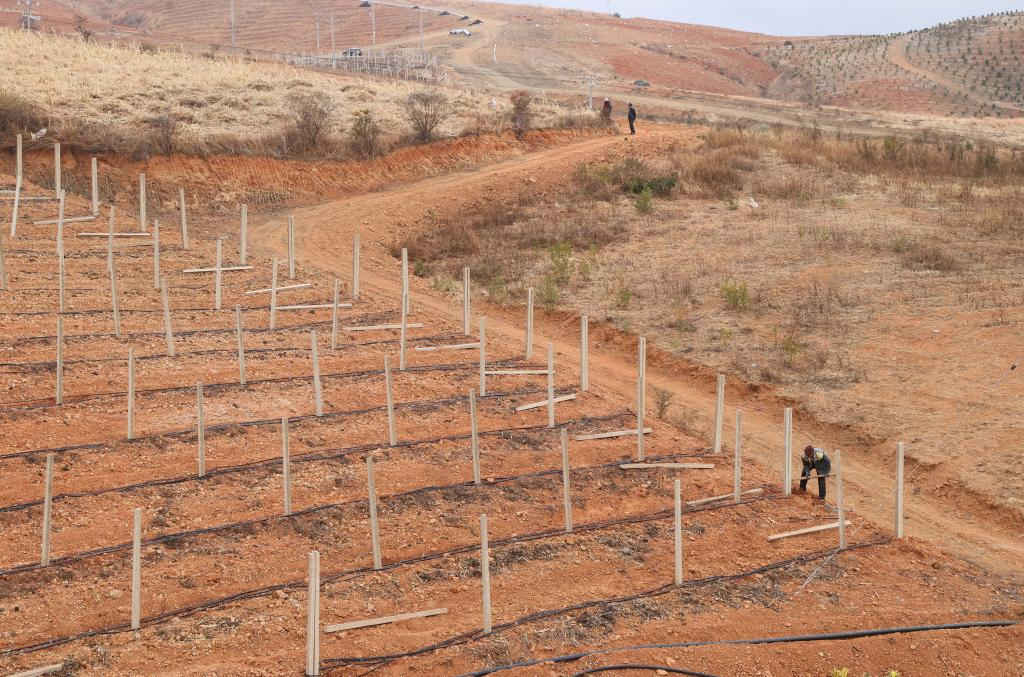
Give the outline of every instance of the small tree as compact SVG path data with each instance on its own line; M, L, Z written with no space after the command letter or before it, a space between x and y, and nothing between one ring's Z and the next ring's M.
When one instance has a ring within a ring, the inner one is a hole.
M350 149L361 158L366 159L376 156L381 152L380 143L381 131L370 110L365 109L353 113L353 122L349 132L349 137L348 141Z
M530 128L532 115L531 106L533 98L528 92L520 90L511 94L510 98L513 108L512 114L513 118L513 125L517 138L522 138L525 132Z
M423 91L410 94L405 103L405 113L413 128L417 141L427 142L433 139L436 128L450 116L451 108L448 98L443 93Z
M322 140L326 133L330 130L331 116L334 110L334 103L329 96L321 92L309 94L302 94L291 96L290 101L293 108L294 121L292 147L297 152L307 152L315 148Z

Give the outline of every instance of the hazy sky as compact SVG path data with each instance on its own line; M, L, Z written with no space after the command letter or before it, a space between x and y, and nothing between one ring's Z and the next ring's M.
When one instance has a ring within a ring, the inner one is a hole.
M922 28L967 15L980 15L1005 10L1022 9L1021 1L993 0L878 0L762 0L559 0L500 0L508 3L566 7L604 12L617 11L624 16L639 16L733 28L777 35L809 35L900 32L917 28Z

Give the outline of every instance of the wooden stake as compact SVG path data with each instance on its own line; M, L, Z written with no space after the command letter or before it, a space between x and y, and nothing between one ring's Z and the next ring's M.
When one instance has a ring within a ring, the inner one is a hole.
M60 198L62 191L62 178L61 155L61 147L60 143L54 143L54 171L55 193Z
M479 393L480 396L486 396L486 317L480 317L479 320Z
M239 262L242 266L247 264L247 238L248 220L247 205L243 204L241 208L240 241L240 247Z
M158 220L154 220L152 236L153 248L153 271L154 289L160 289L161 268L160 267L160 239L159 235L160 231Z
M22 180L22 176L19 174L16 178L15 192L11 218L10 233L10 237L14 239L17 235L17 224L20 202Z
M304 288L308 288L314 286L310 283L301 283L299 284L278 286L276 291L280 292L284 291ZM268 287L268 288L246 291L245 290L244 295L253 295L265 293L269 293L272 289ZM346 307L346 304L342 304L341 307ZM347 304L349 307L351 304Z
M418 346L414 349L417 351L436 351L459 350L479 349L481 343L477 342L472 343L454 344L435 346Z
M169 295L168 286L166 278L162 278L160 282L161 301L163 309L163 313L165 336L168 356L175 357L175 345L171 320L171 316L169 302Z
M199 477L204 477L206 473L205 413L203 384L200 381L196 386L197 437L198 450L197 451L197 472Z
M520 412L547 406L549 402L546 398L545 400L517 406L515 409L516 412ZM560 396L554 398L556 404L562 402L576 399L577 395L574 393L571 394Z
M288 246L288 261L289 279L294 281L295 277L295 229L294 216L290 215L289 214L288 219L287 246Z
M244 343L242 314L240 305L236 304L235 308L236 330L239 372L240 385L246 386L246 368Z
M715 414L713 452L715 454L721 453L722 445L722 438L724 419L725 375L719 373L717 379L716 404Z
M107 238L107 263L108 271L113 270L113 243L114 233L115 207L114 205L110 205L109 212Z
M630 429L618 431L576 435L573 439L577 441L606 439L627 436L631 436L639 434L639 429ZM643 428L643 434L649 434L654 431L651 427Z
M471 424L471 442L472 464L473 480L475 485L481 485L481 470L477 414L476 395L475 391L471 389L469 393L469 404Z
M402 293L404 298L404 305L403 310L408 314L411 308L410 301L409 265L408 256L408 250L404 247L401 252Z
M16 178L21 178L23 175L23 139L21 134L18 134L16 138Z
M569 462L568 451L568 436L566 428L562 428L560 432L563 490L563 498L564 528L566 533L572 533L573 529L573 525L572 506L570 488Z
M352 296L353 300L358 300L360 293L360 235L357 231L353 239L353 255L352 278Z
M334 280L333 292L332 315L331 336L330 345L332 350L337 350L338 321L340 286L340 280L336 277Z
M363 620L346 622L344 623L326 626L323 631L325 633L333 633L400 622L408 620L430 617L447 614L449 610L446 608L435 609L399 614L395 615Z
M290 457L289 434L289 418L283 417L281 421L282 454L283 472L284 515L289 516L292 511L291 488Z
M147 214L146 181L146 177L145 173L139 173L139 232L147 232Z
M190 249L190 244L188 232L187 216L185 196L184 187L179 188L179 199L180 225L182 245L185 250Z
M57 346L56 357L57 361L56 370L56 404L59 406L63 404L63 382L64 360L63 356L64 340L63 317L58 315L57 320Z
M129 346L128 361L128 388L127 399L128 411L127 434L127 439L133 439L135 430L135 369L134 348Z
M111 290L112 308L115 334L119 339L121 336L121 328L116 269L111 261L109 273L110 275Z
M8 676L9 677L41 677L62 671L66 665L62 662L60 663L52 664L15 673Z
M847 547L846 535L845 526L846 528L844 501L842 465L841 458L841 450L835 449L836 481L836 486L838 517L839 549L842 550Z
M676 586L682 585L683 581L683 553L682 530L682 510L681 481L677 478L674 482L674 548L675 572L674 581Z
M547 398L548 428L553 428L555 424L555 406L554 383L555 379L554 364L554 353L553 344L549 342L547 348Z
M643 461L646 456L644 433L644 422L646 411L646 338L640 336L638 346L637 379L637 434L636 441L637 457L639 461Z
M59 205L56 242L56 246L58 257L58 274L59 312L65 312L65 254L63 238L64 215L66 196L64 192L59 191Z
M314 677L320 675L320 634L321 630L320 611L320 556L318 551L310 551L308 559L307 625L307 647L305 676Z
M50 537L52 516L53 474L54 453L48 453L46 459L46 465L44 477L44 502L42 534L41 559L42 566L48 566L50 561Z
M705 498L695 500L687 501L687 506L697 507L698 506L728 499L733 497L732 493ZM744 496L748 495L761 494L765 491L761 488L756 488L741 492Z
M742 411L737 409L736 414L735 443L734 456L734 487L733 492L734 498L734 502L738 504L741 499L741 482L742 478L741 474L742 452Z
M94 217L99 215L99 198L98 175L98 159L92 156L91 161L91 213Z
M525 359L528 360L532 359L533 349L534 319L534 288L528 288L527 303L526 334L525 340L526 344L525 349Z
M313 371L313 380L315 404L315 412L318 417L323 415L323 394L318 352L318 343L316 330L311 330L311 347Z
M399 367L400 371L405 371L406 367L406 344L408 324L408 296L407 292L403 292L401 304L400 343Z
M767 538L769 542L796 536L820 532L839 528L840 524L838 521L825 524L772 535ZM852 523L846 520L844 526L848 526Z
M471 316L471 291L470 268L467 266L463 268L463 320L464 334L470 336L471 326L470 318Z
M382 566L381 551L379 529L377 510L377 499L372 455L367 455L367 462L368 481L369 513L370 519L373 565L374 570L380 570Z
M693 470L714 469L716 465L705 463L676 463L669 462L665 463L632 463L620 464L618 468L627 470L642 469L670 469ZM732 494L727 495L732 497Z
M492 630L492 611L491 604L490 571L487 519L487 515L483 513L480 517L481 547L481 554L480 558L483 600L483 634L490 634Z
M387 354L384 357L384 368L386 392L386 398L389 446L395 446L397 442L394 407L392 377Z
M140 630L141 616L141 544L142 522L142 508L135 508L133 512L133 534L132 557L131 590L131 630Z
M580 388L581 392L589 392L589 319L587 315L581 316L581 347L580 370Z
M783 471L783 492L786 497L792 494L792 408L788 407L784 409L784 448Z
M0 240L0 291L7 291L7 278L4 245L1 237Z
M899 441L898 446L895 507L895 535L897 539L902 539L904 535L904 443Z
M277 287L278 277L278 261L277 257L273 257L272 262L272 276L271 289L270 316L269 325L271 330L276 328Z
M222 238L217 238L216 245L215 289L215 310L221 310L222 306L222 246L223 242Z

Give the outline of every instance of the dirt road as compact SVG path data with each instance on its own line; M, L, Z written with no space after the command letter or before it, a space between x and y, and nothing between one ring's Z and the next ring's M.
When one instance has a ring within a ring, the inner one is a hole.
M446 175L394 187L390 190L337 200L295 211L299 259L349 277L352 235L359 230L363 242L361 279L365 288L399 299L399 263L389 252L390 246L429 210L436 213L476 209L480 204L520 188L547 186L558 188L577 163L633 141L619 137L600 137L494 164L481 170ZM938 543L957 555L1000 573L1017 573L1024 556L1024 545L1015 524L983 506L970 506L973 518L960 518L955 497L941 498L916 493L912 484L907 487L907 534ZM795 435L798 445L809 439L828 449L842 448L849 508L880 526L893 525L895 449L886 450L854 428L826 425L797 416ZM727 396L726 421L730 421L737 406L744 411L745 447L756 462L777 469L781 478L783 408L789 405L768 392L731 382ZM653 351L648 376L651 385L674 393L676 403L699 414L687 425L710 439L714 401L714 373L678 357ZM634 339L609 328L592 331L591 381L597 391L612 392L631 402L635 387ZM552 341L562 370L575 370L579 360L577 320L563 316L540 316L536 321L535 338L539 346ZM432 290L426 280L412 278L412 311L427 323L431 316L461 317L461 301ZM482 304L480 296L474 297L474 315L488 315L488 331L521 340L524 329L520 311ZM287 251L283 218L264 219L254 225L255 242L280 254ZM691 129L665 128L642 142L662 143L696 133Z

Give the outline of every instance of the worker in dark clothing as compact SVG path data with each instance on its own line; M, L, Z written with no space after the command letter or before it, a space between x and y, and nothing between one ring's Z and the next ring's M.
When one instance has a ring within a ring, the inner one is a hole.
M826 482L825 477L829 475L831 470L831 463L829 458L822 449L808 445L804 450L802 461L803 465L799 487L801 491L806 491L806 486L811 474L812 469L816 472L817 476L819 491L819 498L824 500L826 496Z
M606 123L610 123L612 115L612 105L609 99L605 98L601 112L601 116Z
M637 113L632 103L629 103L628 106L628 116L627 114L631 134L635 136L636 132L635 124L637 117Z

